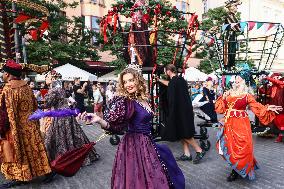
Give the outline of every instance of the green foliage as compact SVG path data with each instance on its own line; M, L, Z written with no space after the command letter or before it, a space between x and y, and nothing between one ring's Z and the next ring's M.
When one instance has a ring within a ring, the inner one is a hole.
M215 26L220 26L220 27L224 24L227 13L224 7L220 7L213 9L209 9L208 12L203 15L204 18L201 25L200 24L200 29L204 31L208 31L210 29Z
M54 0L49 2L38 0L33 0L33 2L44 5L49 10L50 14L48 20L50 25L47 36L45 35L37 41L29 40L26 45L27 51L27 56L28 62L41 65L50 63L51 58L53 62L57 62L61 65L67 63L76 64L80 66L84 65L83 63L85 59L90 59L94 61L99 59L96 48L91 44L92 39L95 34L95 32L85 29L84 18L82 17L75 17L69 18L64 15L63 11L67 8L74 8L79 5L77 2L67 3L60 0ZM18 7L20 12L22 11L29 15L38 17L42 16L39 12L23 7ZM20 28L22 34L29 34L29 29L33 27L38 28L40 23L33 23L28 27L23 25L19 25L19 30Z
M205 51L203 51L200 53L197 52L196 54L196 58L200 58L201 59L207 56L208 52L204 50Z
M218 69L219 67L219 62L215 59L205 59L201 61L199 66L198 67L199 70L207 74L209 74Z

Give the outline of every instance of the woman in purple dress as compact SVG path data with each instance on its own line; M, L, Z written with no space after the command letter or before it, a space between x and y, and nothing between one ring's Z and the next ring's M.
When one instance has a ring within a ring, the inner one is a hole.
M146 85L142 75L135 69L131 68L127 68L120 74L118 92L119 96L116 97L110 102L109 107L104 113L104 120L95 114L88 114L87 118L85 113L80 116L81 119L90 118L92 123L99 123L103 129L115 133L121 132L123 130L127 129L127 132L119 144L113 167L111 187L113 189L165 189L169 188L180 189L185 189L185 180L182 172L178 166L169 148L165 145L155 144L151 135L151 122L153 115L153 113L148 103L147 104L148 97L146 93Z

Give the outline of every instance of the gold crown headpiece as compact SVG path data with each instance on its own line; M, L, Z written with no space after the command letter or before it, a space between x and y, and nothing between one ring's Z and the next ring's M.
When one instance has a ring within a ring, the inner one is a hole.
M129 68L134 70L141 74L142 74L142 66L138 64L131 63L127 65L126 68Z

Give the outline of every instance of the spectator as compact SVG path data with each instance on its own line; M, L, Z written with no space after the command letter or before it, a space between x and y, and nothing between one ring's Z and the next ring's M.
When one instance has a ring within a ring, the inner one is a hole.
M200 94L200 85L199 84L195 84L195 85L191 90L191 97L192 101L193 101L195 97L199 94Z
M102 83L97 83L97 87L98 87L101 93L103 100L102 111L104 111L106 106L106 93L105 88L100 84Z
M112 85L108 85L107 87L106 94L106 104L108 105L110 100L114 97L114 87Z
M76 78L74 81L74 83L75 83L73 87L74 95L76 103L76 108L77 108L82 112L86 111L86 109L84 105L84 100L86 93L86 88L88 84L89 83L85 82L82 87L80 84L80 78Z
M99 87L97 86L99 85L93 85L93 90L94 106L94 112L97 113L98 116L102 117L102 112L103 102L103 98Z
M42 101L42 97L40 91L35 89L35 82L30 80L28 83L29 86L32 90L35 97L37 101Z
M65 97L67 98L72 97L72 92L73 92L72 88L72 84L70 89L70 83L72 82L66 81L63 83L63 88L65 91Z

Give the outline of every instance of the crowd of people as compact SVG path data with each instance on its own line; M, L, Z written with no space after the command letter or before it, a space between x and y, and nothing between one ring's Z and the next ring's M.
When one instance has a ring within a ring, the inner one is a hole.
M62 81L62 88L64 89L66 98L74 99L76 103L76 107L82 112L86 111L91 112L95 112L101 116L103 111L104 107L106 107L115 95L116 91L116 82L111 80L107 83L101 83L96 81L92 82L88 81L89 82L84 82L80 81L80 78L75 78L74 81ZM39 105L44 102L44 97L46 93L50 87L46 82L47 81L42 82L38 82L34 81L29 78L24 79L32 90L35 97ZM58 77L60 76L55 76Z
M82 148L91 143L81 127L82 124L100 125L102 129L112 134L124 132L124 136L118 145L112 172L111 188L150 188L161 189L170 188L181 189L185 188L185 178L176 161L192 161L196 164L201 162L206 153L195 140L194 108L195 104L202 103L198 107L210 118L210 122L214 123L219 122L219 128L216 145L218 153L227 161L232 168L232 172L226 179L231 182L240 177L247 178L251 180L255 178L255 171L258 167L253 152L253 146L250 122L246 111L248 107L259 119L262 124L266 125L272 122L283 129L283 104L261 103L257 102L249 89L246 76L240 75L236 76L231 88L221 94L214 90L214 82L209 77L202 87L202 92L198 86L192 88L190 97L187 83L182 76L178 75L176 67L172 64L166 65L164 69L167 80L156 78L157 82L167 87L168 112L165 129L161 134L163 140L182 143L183 153L178 157L174 157L171 151L166 145L162 145L155 142L151 133L152 127L151 123L154 113L149 102L149 96L146 83L139 68L131 67L125 68L121 73L117 84L110 81L106 89L99 83L92 83L85 82L81 85L80 78L75 78L74 83L62 82L60 73L51 70L46 76L45 85L40 85L48 91L36 90L35 83L31 81L27 82L21 79L22 66L9 59L3 67L3 80L5 84L0 97L0 134L1 138L0 147L1 171L10 182L0 185L0 188L8 188L18 185L25 184L38 177L43 177L42 182L51 182L58 173L54 167L54 163L65 154L77 149ZM79 166L90 165L101 158L96 149L91 145ZM280 94L283 87L283 81L274 77L264 78L278 86L271 89L270 96L275 97ZM93 111L86 112L85 98L91 98ZM197 152L194 157L190 154L190 146ZM216 112L224 115L224 119L218 120ZM37 102L44 102L40 107L43 111L37 111L39 107ZM30 115L37 118L31 120ZM68 162L74 157L70 156Z

